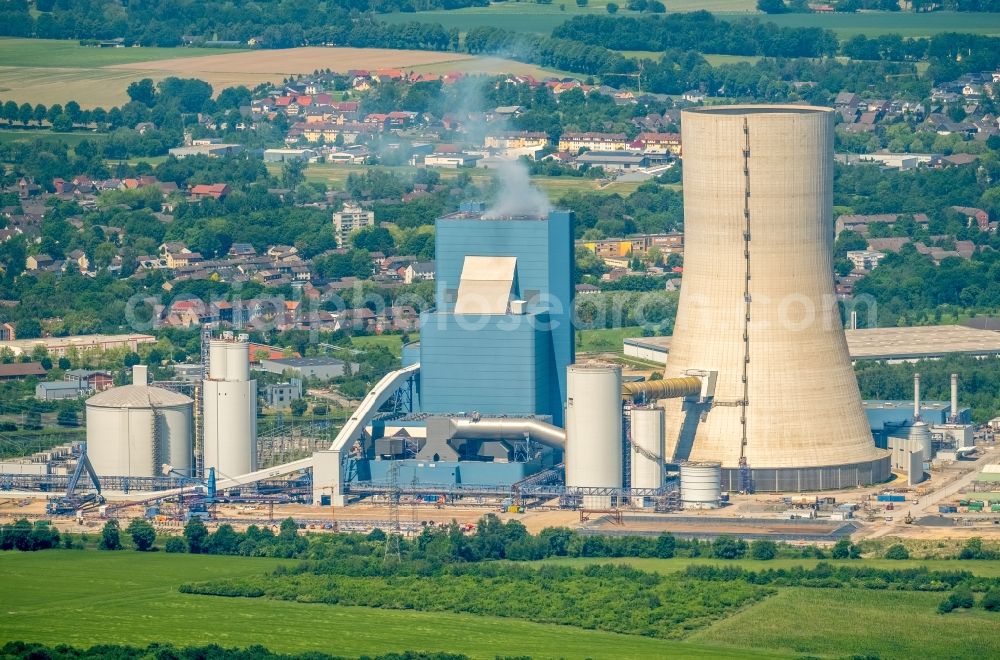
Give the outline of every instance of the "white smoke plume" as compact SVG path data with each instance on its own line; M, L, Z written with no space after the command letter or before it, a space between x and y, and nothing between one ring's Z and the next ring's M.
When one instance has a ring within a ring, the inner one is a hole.
M524 216L547 217L552 208L550 201L547 195L531 183L528 168L524 163L519 161L505 161L495 168L498 176L499 189L492 205L482 216L486 219L491 219L509 216Z

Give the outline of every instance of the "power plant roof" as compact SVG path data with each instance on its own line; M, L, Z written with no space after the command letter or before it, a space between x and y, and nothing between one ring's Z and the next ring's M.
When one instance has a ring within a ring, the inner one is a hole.
M87 406L115 408L136 408L171 407L192 404L193 400L187 396L167 389L146 385L127 385L113 388L97 394L86 401Z

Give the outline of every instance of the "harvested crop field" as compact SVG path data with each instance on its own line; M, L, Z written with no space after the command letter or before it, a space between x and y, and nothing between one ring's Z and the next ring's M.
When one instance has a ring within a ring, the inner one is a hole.
M409 70L419 66L444 62L458 62L475 59L473 56L457 53L366 48L341 48L304 47L284 50L261 50L205 56L194 59L184 57L129 64L117 65L112 68L140 69L154 71L169 71L176 74L217 73L240 74L277 74L304 73L327 68L337 71L352 69L374 70L392 68Z
M126 88L132 82L146 77L158 81L170 76L198 78L210 83L217 92L226 87L237 85L253 86L267 81L278 82L292 74L308 74L321 68L344 72L350 69L396 69L419 72L506 73L530 74L541 77L554 73L535 66L498 58L482 58L459 53L382 49L308 47L280 50L251 50L222 52L194 48L160 49L127 48L102 50L48 41L20 39L5 39L0 43L0 70L0 93L4 99L49 105L74 100L86 108L120 105L128 101ZM34 65L26 53L48 49L54 43L60 47ZM156 51L160 59L151 59L147 50Z

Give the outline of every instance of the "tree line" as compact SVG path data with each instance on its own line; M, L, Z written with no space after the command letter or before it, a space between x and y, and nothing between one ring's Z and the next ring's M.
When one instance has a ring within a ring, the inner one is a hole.
M256 645L245 648L225 648L215 644L199 646L178 647L171 644L153 643L143 647L114 644L100 644L85 648L62 644L56 646L18 641L11 641L0 647L0 656L7 660L144 660L151 658L162 660L468 660L465 655L440 652L412 651L374 655L355 656L332 655L318 651L311 651L307 653L284 654L271 651L263 646Z
M719 18L706 11L690 12L637 17L614 17L591 15L575 16L553 30L553 37L572 40L618 50L664 51L669 49L692 50L706 53L736 55L761 55L771 57L822 57L836 54L838 46L837 36L831 31L818 28L787 28L754 19L727 20Z
M236 597L265 597L279 600L424 611L445 611L522 619L675 640L776 592L769 587L742 582L724 584L645 572L619 565L593 564L580 569L552 564L539 567L498 562L449 564L408 561L404 563L385 563L378 557L306 562L293 569L279 569L270 574L181 585L182 593Z
M9 36L67 39L123 39L127 45L172 47L189 41L202 42L208 40L233 41L244 44L253 39L258 47L278 48L327 43L331 34L348 34L353 22L362 20L365 13L411 12L432 9L454 9L488 4L487 0L337 0L307 7L293 0L255 0L235 4L217 0L200 1L190 0L168 3L119 3L112 0L43 0L35 3L37 18L29 10L27 0L6 0L0 7L0 35ZM390 27L387 34L403 34ZM331 32L331 25L341 27Z

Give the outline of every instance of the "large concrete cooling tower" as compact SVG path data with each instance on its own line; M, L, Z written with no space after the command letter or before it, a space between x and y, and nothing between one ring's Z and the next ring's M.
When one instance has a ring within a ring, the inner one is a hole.
M723 489L744 490L750 477L755 490L784 491L840 488L881 481L889 477L889 458L875 447L862 407L833 290L831 254L832 228L833 111L825 108L790 106L723 106L683 112L685 245L683 286L665 377L680 376L693 369L719 372L713 400L703 404L677 399L664 401L667 450L678 460L723 462Z

